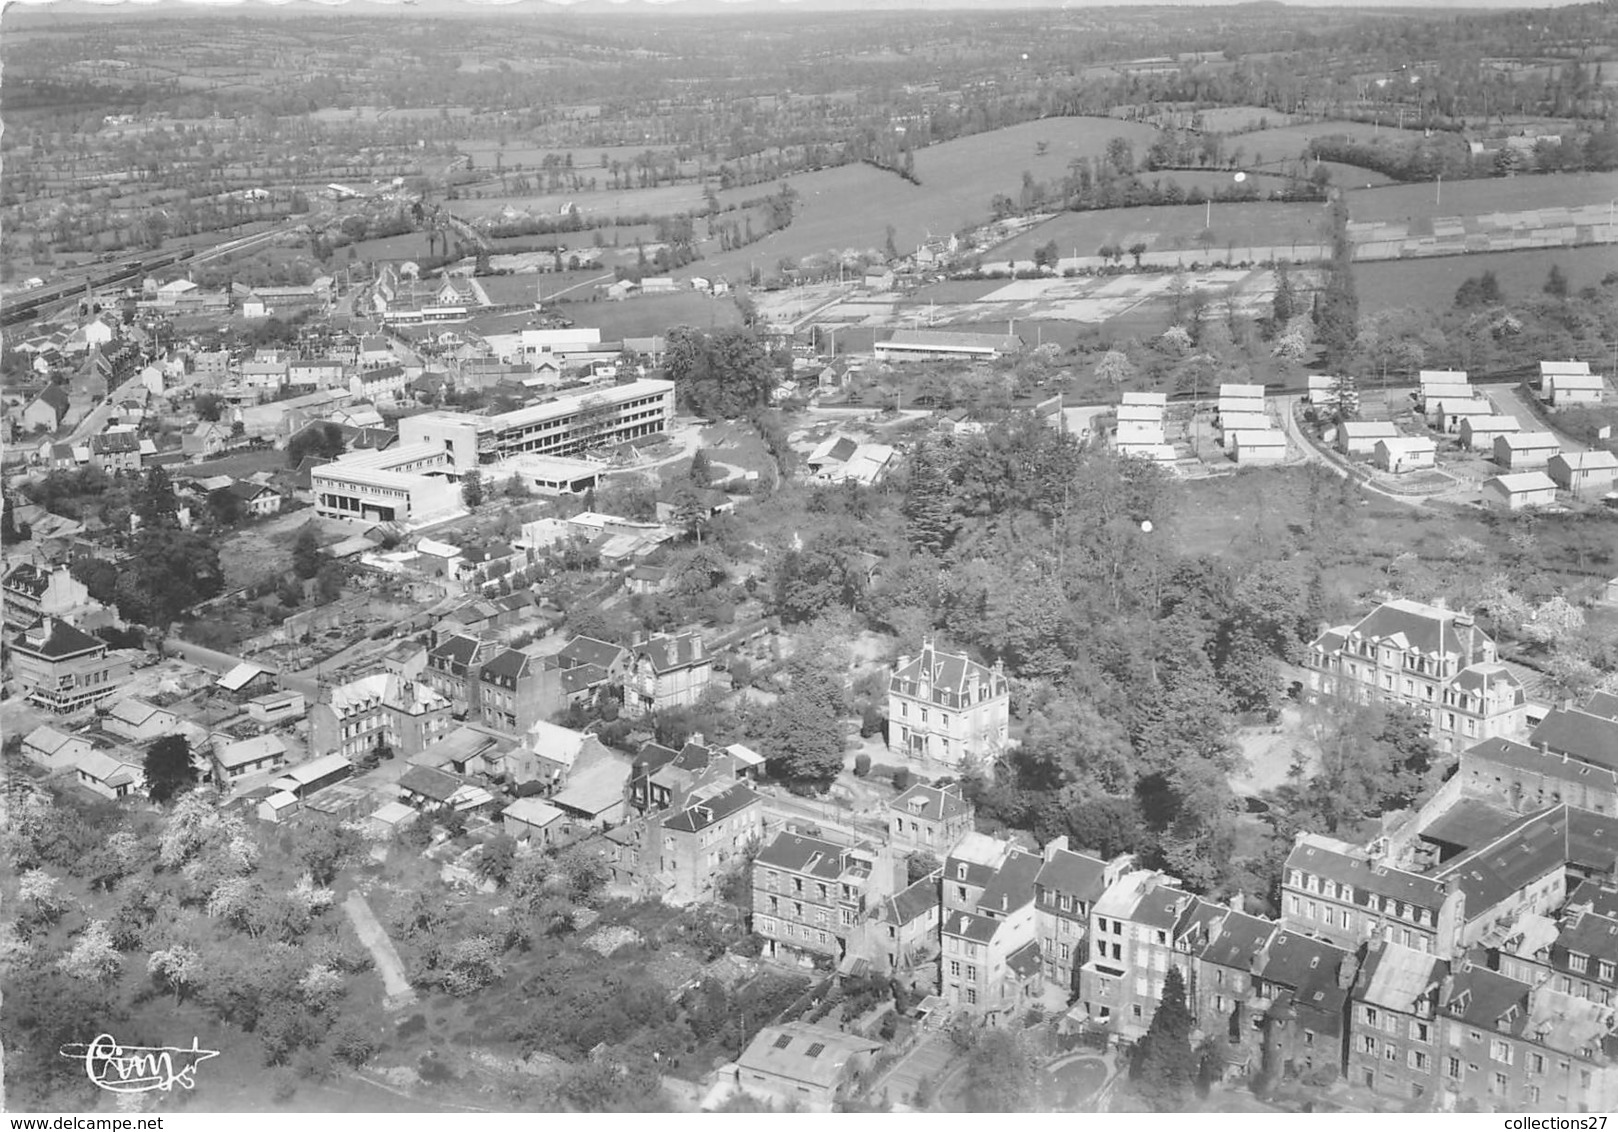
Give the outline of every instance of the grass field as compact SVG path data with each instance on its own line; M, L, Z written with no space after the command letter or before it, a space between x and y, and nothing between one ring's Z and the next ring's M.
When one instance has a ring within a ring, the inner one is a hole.
M481 198L462 196L449 204L450 212L469 220L485 216L496 216L506 208L530 212L536 216L559 216L572 206L587 215L613 215L617 214L670 216L680 212L700 209L703 204L703 188L693 182L644 189L546 194L534 194L525 196L499 195L497 191L488 193Z
M1610 246L1474 254L1426 259L1371 262L1356 265L1354 273L1362 314L1396 307L1448 307L1454 292L1466 279L1492 270L1509 299L1539 295L1552 264L1560 266L1574 290L1597 283L1607 274L1618 269L1618 253Z
M1352 221L1400 221L1419 217L1476 215L1560 207L1575 207L1607 202L1618 196L1618 173L1566 173L1545 175L1458 181L1442 184L1405 184L1350 192L1349 199Z
M1140 240L1153 251L1164 251L1199 248L1195 238L1207 224L1214 237L1210 255L1217 257L1227 245L1317 244L1325 239L1327 216L1325 206L1319 203L1246 202L1230 204L1159 206L1064 213L994 248L984 259L991 262L1031 260L1036 249L1054 239L1062 256L1089 256L1106 243L1127 247Z
M1420 130L1398 131L1396 126L1385 124L1378 128L1375 124L1341 121L1326 121L1283 126L1247 133L1231 139L1227 149L1240 144L1249 160L1254 160L1256 155L1261 155L1267 162L1300 156L1310 139L1327 136L1346 136L1352 138L1393 137L1396 133L1410 139L1421 138Z
M616 341L626 337L643 337L661 335L671 327L685 325L701 329L720 328L741 325L741 315L736 305L727 298L714 298L695 292L686 291L668 295L643 296L618 302L581 300L572 302L565 300L558 304L559 311L579 326L600 328L602 341Z

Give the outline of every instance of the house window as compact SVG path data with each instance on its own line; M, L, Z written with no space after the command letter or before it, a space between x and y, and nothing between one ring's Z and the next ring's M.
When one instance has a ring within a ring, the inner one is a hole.
M1450 1078L1458 1080L1462 1078L1462 1069L1460 1060L1455 1057L1447 1057L1446 1062L1445 1075Z
M1427 1071L1429 1064L1429 1055L1423 1051L1415 1050L1410 1050L1408 1056L1408 1063L1411 1068L1421 1071Z
M950 961L949 966L951 978L959 978L961 974L961 965L959 961Z
M1505 1096L1509 1086L1508 1078L1504 1073L1493 1073L1493 1077L1489 1091L1493 1095Z
M1545 1059L1542 1054L1532 1053L1529 1057L1529 1069L1531 1073L1538 1074L1543 1074L1545 1071Z
M978 1001L976 988L969 987L965 989L965 1001L970 1005L975 1005Z
M1509 1064L1513 1063L1513 1047L1507 1042L1499 1040L1490 1040L1490 1059L1494 1061Z
M969 982L977 982L977 969L975 965L968 964L965 968L965 979Z
M1363 1035L1361 1041L1361 1047L1362 1053L1374 1056L1377 1050L1377 1042L1376 1038L1370 1035Z
M1396 1062L1398 1059L1398 1047L1392 1043L1387 1043L1384 1047L1383 1055L1385 1060L1391 1062Z

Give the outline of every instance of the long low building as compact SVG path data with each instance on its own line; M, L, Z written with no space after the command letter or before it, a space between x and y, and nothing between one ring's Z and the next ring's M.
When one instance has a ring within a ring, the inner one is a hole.
M658 379L641 379L627 383L590 389L501 414L487 416L443 410L407 417L400 421L400 441L403 446L428 445L448 455L456 470L464 471L525 454L552 457L570 456L667 431L675 412L675 383Z
M332 463L311 469L311 487L319 516L361 519L368 521L410 521L430 515L451 513L461 504L458 477L449 452L440 444L415 442L380 451L364 451L347 454Z
M963 358L993 359L1019 352L1023 346L1021 339L1011 334L1006 335L918 329L898 331L885 341L874 343L874 356L879 360L945 360Z

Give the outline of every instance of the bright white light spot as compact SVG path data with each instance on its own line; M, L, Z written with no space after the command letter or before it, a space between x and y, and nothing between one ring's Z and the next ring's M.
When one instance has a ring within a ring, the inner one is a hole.
M1022 61L1026 61L1030 58L1027 53L1023 53L1021 57Z
M1245 172L1237 172L1234 177L1235 181L1239 183L1245 181L1247 176Z
M1150 520L1146 520L1141 523L1141 530L1145 533L1150 533L1153 529L1153 525Z

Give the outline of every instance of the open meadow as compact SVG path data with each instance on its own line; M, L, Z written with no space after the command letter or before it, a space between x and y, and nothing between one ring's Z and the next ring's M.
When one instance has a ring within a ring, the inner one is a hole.
M1558 248L1413 259L1377 261L1357 264L1354 272L1362 315L1398 307L1448 307L1456 289L1467 279L1492 271L1508 299L1538 296L1553 265L1560 267L1574 291L1593 285L1618 268L1618 254L1611 245L1572 248Z

